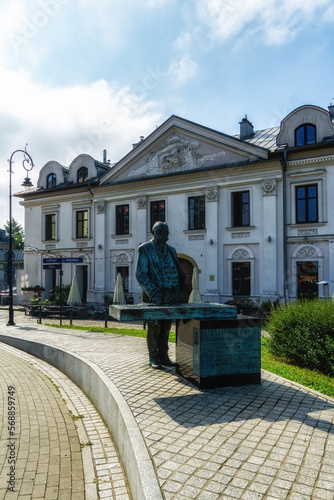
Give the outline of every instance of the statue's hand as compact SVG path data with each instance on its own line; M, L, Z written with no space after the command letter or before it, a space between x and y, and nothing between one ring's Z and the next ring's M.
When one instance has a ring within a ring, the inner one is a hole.
M157 305L161 305L162 303L162 294L160 293L158 293L153 296L155 297L152 297L152 300L153 304Z

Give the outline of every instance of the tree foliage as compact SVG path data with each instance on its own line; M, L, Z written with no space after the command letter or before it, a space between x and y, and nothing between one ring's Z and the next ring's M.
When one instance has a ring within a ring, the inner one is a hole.
M13 245L13 249L19 249L23 250L24 248L24 231L22 225L17 221L13 218L12 221L12 225ZM4 226L4 228L8 236L9 236L9 222L8 220Z

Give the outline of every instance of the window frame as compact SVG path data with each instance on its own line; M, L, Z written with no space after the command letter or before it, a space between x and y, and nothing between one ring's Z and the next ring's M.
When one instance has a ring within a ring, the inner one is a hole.
M44 215L44 241L55 241L57 236L56 231L56 213L48 213ZM51 221L50 223L50 219L51 217Z
M206 204L205 195L201 195L197 196L188 196L188 231L201 230L206 230ZM199 207L199 202L202 201L204 206ZM194 207L190 207L192 202L194 202ZM202 223L200 220L201 216L203 219ZM200 214L202 210L203 214ZM193 218L191 215L193 212Z
M130 205L128 202L127 204L117 205L115 207L115 234L118 235L129 235L130 233ZM127 215L126 213L126 209L128 210Z
M77 172L77 183L82 183L87 182L88 178L88 168L84 166L83 166L79 168ZM84 177L83 172L84 172L86 177Z
M299 147L307 145L316 144L317 140L317 132L316 127L314 124L310 123L306 123L297 127L294 132L295 146L295 147ZM309 139L308 134L308 129L311 128L314 130L314 141ZM299 132L299 131L303 130L303 141L302 143L298 143L297 136Z
M90 238L89 237L89 210L87 209L79 209L75 211L75 230L76 228L75 234L76 239ZM79 220L79 214L86 214L86 217L82 217L82 220ZM80 226L81 224L81 231L79 231ZM86 231L85 228L85 221L86 223Z
M49 174L48 174L46 178L46 189L51 189L55 187L56 187L57 183L57 175L53 172Z
M238 227L249 227L251 224L250 215L250 207L251 203L250 198L250 190L241 190L239 191L233 191L231 194L231 212L232 216L231 225L233 228ZM247 223L243 221L243 207L248 205L248 218ZM248 199L245 203L242 199L247 192Z
M295 186L295 216L296 224L311 224L319 222L319 192L318 183L314 183L312 184L303 184ZM310 220L310 211L311 213L310 205L311 201L315 199L316 203L316 216L315 220ZM301 216L298 214L302 211L299 208L299 202L304 201L304 210L305 216L304 220L300 220ZM309 196L308 191L312 188L316 188L316 193L315 197ZM302 189L306 190L305 191L305 198L298 197L298 190Z
M154 200L150 202L150 228L151 232L155 223L159 221L164 222L166 222L166 200L164 199L162 200ZM158 217L154 221L153 212L153 208L154 204L158 204L158 208L157 213ZM160 211L160 205L164 203L164 209ZM163 218L161 218L161 217L163 213Z

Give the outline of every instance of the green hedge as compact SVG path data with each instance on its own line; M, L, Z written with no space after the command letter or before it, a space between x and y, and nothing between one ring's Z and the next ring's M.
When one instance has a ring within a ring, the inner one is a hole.
M293 362L299 366L311 369L316 369L328 375L334 375L334 304L333 300L315 299L313 300L303 300L282 305L272 311L271 315L267 321L265 328L270 335L268 342L268 348L274 355L282 357L289 361Z

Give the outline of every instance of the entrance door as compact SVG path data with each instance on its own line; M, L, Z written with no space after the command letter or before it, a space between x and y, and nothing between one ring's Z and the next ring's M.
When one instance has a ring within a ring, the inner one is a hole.
M79 289L82 300L82 302L86 302L87 298L88 278L88 270L87 266L77 266L76 268L76 272L78 284Z
M298 298L313 298L318 296L318 288L317 284L318 280L318 261L303 261L301 262L297 262L297 292Z
M183 303L187 303L192 290L192 286L193 264L189 261L185 259L181 258L178 258L179 262L184 273L186 277L185 283L182 296L182 301Z
M57 286L56 277L56 270L54 269L49 269L44 271L45 273L45 299L49 299L50 297L50 291L56 287Z
M233 290L233 296L243 296L247 297L250 296L251 286L250 288L251 283L251 279L250 262L236 262L232 264L232 276L233 284L232 282Z

